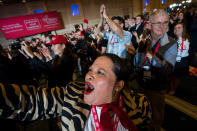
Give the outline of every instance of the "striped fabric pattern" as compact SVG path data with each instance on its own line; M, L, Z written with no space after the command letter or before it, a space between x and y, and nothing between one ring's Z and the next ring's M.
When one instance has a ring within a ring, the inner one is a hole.
M91 107L83 102L83 97L84 83L80 82L71 82L65 87L56 87L50 88L42 87L36 87L32 85L24 85L10 84L0 83L0 118L17 120L24 121L39 120L52 118L56 117L61 116L62 130L64 131L68 130L69 131L81 131L84 129L85 123L89 115ZM151 112L150 105L146 97L142 94L136 93L132 90L128 91L123 91L124 109L139 129L146 127L149 123L151 116Z

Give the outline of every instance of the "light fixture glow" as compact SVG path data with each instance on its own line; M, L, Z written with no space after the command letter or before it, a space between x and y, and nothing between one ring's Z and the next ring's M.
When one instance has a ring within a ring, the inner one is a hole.
M148 0L145 0L145 6L148 6L149 2Z
M161 0L161 4L165 4L165 0Z

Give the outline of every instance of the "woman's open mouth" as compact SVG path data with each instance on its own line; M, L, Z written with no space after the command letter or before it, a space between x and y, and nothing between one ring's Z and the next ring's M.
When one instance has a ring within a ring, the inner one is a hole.
M85 95L89 95L94 89L93 84L92 86L89 82L85 82L85 88L84 93Z

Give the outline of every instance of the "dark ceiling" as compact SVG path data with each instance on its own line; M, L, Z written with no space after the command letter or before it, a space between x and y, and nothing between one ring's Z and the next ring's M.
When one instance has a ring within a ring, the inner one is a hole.
M4 5L5 4L6 5L10 4L23 3L34 1L43 1L41 0L0 0L0 3Z

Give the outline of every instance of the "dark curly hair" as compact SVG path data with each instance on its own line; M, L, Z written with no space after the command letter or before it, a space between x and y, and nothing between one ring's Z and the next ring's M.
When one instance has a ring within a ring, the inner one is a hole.
M123 59L118 56L114 54L106 53L103 54L98 57L104 56L108 58L112 61L114 66L113 65L113 69L112 69L116 76L116 80L118 81L122 80L127 81L129 76L129 71L130 73L128 62L124 59Z
M125 22L123 18L119 16L114 16L110 19L114 20L118 20L119 22L119 24L124 24L125 26Z

